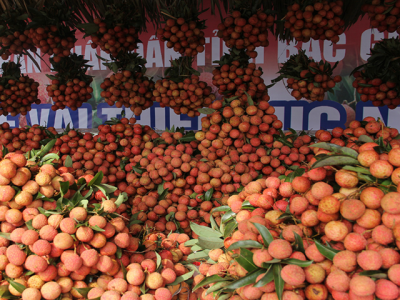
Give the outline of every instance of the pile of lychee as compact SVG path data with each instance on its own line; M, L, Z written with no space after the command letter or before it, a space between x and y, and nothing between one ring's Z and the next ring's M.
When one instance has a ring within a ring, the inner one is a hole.
M172 48L177 52L181 54L186 56L190 56L194 57L199 53L203 52L205 48L205 44L204 31L201 30L205 28L204 24L205 21L194 20L188 21L181 17L176 19L174 18L168 18L165 23L165 27L157 29L157 34L162 41L167 41L167 47Z
M269 46L268 35L268 30L274 25L275 17L260 10L253 14L246 12L242 14L239 10L235 10L218 25L218 36L224 40L225 44L228 48L245 49L247 54L254 59L257 55L255 48L260 46L265 47Z
M382 299L397 299L399 295L399 285L400 255L397 250L400 242L399 204L400 200L400 148L397 144L387 154L379 154L374 150L379 145L369 142L360 145L358 159L359 167L369 171L376 180L366 184L364 179L358 173L339 166L328 166L315 168L289 181L284 177L280 179L272 177L251 182L237 195L230 196L227 203L238 225L238 230L224 240L224 249L210 250L209 257L217 263L208 262L200 264L200 274L195 279L195 285L213 275L243 278L250 275L242 261L235 261L235 256L248 255L238 250L226 251L236 243L248 241L261 245L255 248L243 246L252 252L252 262L258 268L264 268L267 273L269 261L273 264L281 262L283 266L279 276L284 285L277 284L277 275L272 276L274 280L260 287L254 286L264 275L248 281L252 284L240 284L235 291L238 295L236 299L278 299L278 294L283 292L283 299L328 299L329 295L336 299L372 299L376 297ZM273 239L267 245L260 231L254 224L266 227ZM200 299L212 299L205 293L210 286L204 285L197 293ZM299 266L298 261L285 262L285 258L310 262L305 266ZM316 147L316 155L330 155L330 152ZM326 170L334 170L333 177L327 178ZM310 163L310 167L317 160L313 159Z
M26 115L31 109L31 104L38 104L41 102L38 98L38 88L39 84L33 79L22 74L20 69L21 65L13 62L4 62L2 66L3 75L0 79L0 115L9 115L15 116L19 114Z
M178 277L190 271L180 263L191 251L183 245L189 238L187 234L160 235L146 235L142 241L138 238L142 232L132 235L127 212L127 205L105 195L98 199L90 197L86 208L82 206L83 202L74 203L77 192L83 198L91 188L87 185L95 177L91 175L82 176L83 181L70 173L63 167L56 169L52 164L45 164L39 167L35 161L28 161L23 154L9 153L0 162L1 199L0 216L2 236L0 238L0 268L9 281L2 284L8 287L9 293L24 300L52 300L61 297L67 299L79 299L85 297L92 299L99 297L106 299L139 299L139 295L144 299L169 300L179 287L169 286ZM143 254L136 252L142 243L146 250ZM61 183L67 184L70 188L65 192ZM80 189L75 189L74 184Z
M319 1L309 4L302 8L303 4L295 3L288 7L288 12L285 17L284 27L290 32L290 36L294 38L297 41L308 42L311 38L315 40L329 40L336 44L339 40L339 36L344 32L345 21L341 17L343 13L343 1L339 0L334 1Z
M367 13L370 19L370 26L373 28L377 28L379 32L387 31L391 33L396 31L400 33L399 29L400 25L400 1L390 1L376 0L369 3L364 4L361 8L363 12Z

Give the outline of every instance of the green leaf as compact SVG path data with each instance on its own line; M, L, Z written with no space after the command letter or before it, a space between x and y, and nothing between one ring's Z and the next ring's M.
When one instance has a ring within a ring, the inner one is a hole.
M77 288L73 287L74 291L75 290L81 295L85 298L87 298L87 295L89 292L93 287L83 288Z
M272 265L270 265L264 276L253 286L256 287L262 287L269 283L273 280L274 280L274 277L272 269Z
M26 288L25 286L19 283L12 280L9 281L9 282L12 287L20 293L22 293Z
M300 235L293 231L295 238L295 245L294 249L297 251L299 251L303 253L304 255L305 253L304 244L302 239Z
M206 115L214 113L216 111L215 109L207 108L202 108L198 109L198 112L202 114L206 114Z
M116 255L117 259L120 259L122 256L122 249L119 247L117 247Z
M249 106L254 106L254 102L251 96L245 91L244 92L247 97L247 99Z
M264 226L258 223L254 223L252 224L256 227L263 239L264 243L265 246L268 247L270 243L274 240L272 235L268 229Z
M90 228L95 231L101 232L105 231L105 230L101 228L97 225L93 226L90 227Z
M251 272L259 268L253 263L253 252L245 248L240 248L240 256L236 258L236 260L246 271Z
M387 274L382 272L383 271L377 270L370 270L368 271L364 271L359 273L359 275L367 276L371 278L376 278L385 279L387 278Z
M115 192L118 188L117 187L106 184L100 183L102 184L95 185L95 187L100 188L102 188L106 193L104 194L111 194Z
M222 234L219 232L211 228L199 225L195 223L191 222L190 224L190 228L200 237L205 237L203 238L210 237L215 237L217 238L222 237Z
M128 199L128 197L126 193L124 192L123 192L119 194L117 200L115 201L115 205L118 207L123 203L127 201Z
M358 152L353 149L346 147L339 146L335 144L323 142L319 143L318 143L308 146L311 147L321 148L323 149L337 153L339 153L352 157L356 159L358 156Z
M262 266L265 268L269 268L269 265L274 264L281 263L281 260L279 259L273 259L262 263Z
M41 160L42 163L48 161L58 160L60 158L59 155L58 155L55 153L49 153L45 155Z
M212 287L208 288L205 294L206 295L210 294L221 289L226 286L230 284L229 282L223 281L221 282L215 283ZM219 296L218 299L220 299Z
M314 261L304 261L296 259L290 258L288 259L281 260L283 261L281 262L285 264L296 265L302 267L306 267L310 266L313 262Z
M212 197L214 190L212 187L210 190L209 188L209 190L205 192L204 196L204 200L206 201L210 201L212 198Z
M341 169L352 171L363 174L370 175L371 175L371 173L368 169L360 167L346 166L345 166Z
M26 225L29 230L33 230L34 229L32 225L32 219L30 220L25 223Z
M374 142L374 140L373 139L366 135L361 135L358 139L358 141L366 143L370 142Z
M102 178L103 180L103 176L104 176L102 171L101 171L97 173L87 185L89 187L91 187L93 185L97 185L101 184Z
M223 247L224 246L224 242L222 239L213 237L205 237L199 236L198 241L199 239L198 245L204 249L208 249L210 250L215 249L219 249Z
M329 166L346 165L357 165L359 164L358 160L348 156L327 156L323 158L318 160L312 165L312 169L325 166ZM319 156L315 157L318 158L318 157Z
M194 245L198 243L198 239L192 239L188 241L183 244L187 247L195 246Z
M63 198L64 196L68 191L69 187L69 181L61 181L59 182L60 184L60 193Z
M45 156L54 146L57 140L58 139L53 139L45 145L36 155L37 157L41 158Z
M124 277L125 281L126 279L127 271L125 267L122 262L121 260L120 264L121 262L121 269L123 273Z
M263 245L253 240L241 240L243 241L239 241L232 244L230 246L227 250L229 251L241 248L263 248Z
M157 269L160 267L162 260L161 256L156 252L155 253L157 258L156 263Z
M70 168L68 167L72 167L73 164L72 159L69 155L68 155L65 160L64 162L64 166Z
M319 242L315 240L314 241L319 252L328 259L332 261L335 255L341 251L331 248L332 247L327 247L323 245Z
M10 235L10 233L8 233L0 232L0 237L4 238L8 240L11 240Z
M163 186L164 184L164 180L163 183L159 184L157 188L157 192L159 196L160 195L162 194L164 190Z
M232 209L228 206L218 206L220 207L216 207L212 209L212 213L217 212L226 212L231 210Z
M209 250L201 250L203 251L198 251L194 253L189 254L188 258L186 259L191 260L198 261L203 259L207 259L209 256Z
M189 279L193 276L194 272L194 271L195 270L191 271L176 278L174 282L170 284L167 285L176 285Z
M210 215L210 218L211 228L215 230L215 231L219 231L219 228L217 224L212 215Z
M170 188L168 188L164 190L158 198L158 201L164 200L168 193L169 189Z
M224 238L225 238L231 235L233 231L237 228L238 224L236 220L234 219L233 218L230 222L226 223L224 230Z
M227 212L222 216L221 221L223 223L225 223L233 219L236 215L233 211L229 211Z
M257 277L265 272L265 270L261 269L257 269L259 270L254 271L243 277L235 281L229 285L225 287L225 290L229 291L233 291L241 287L255 283Z
M193 292L202 287L210 284L220 282L229 280L230 279L219 277L221 276L215 275L213 275L209 277L206 277L202 280L193 288Z
M279 300L282 300L282 298L284 287L284 282L281 276L281 272L282 268L281 264L274 264L272 268L273 268L273 274L275 286L275 290L277 294Z

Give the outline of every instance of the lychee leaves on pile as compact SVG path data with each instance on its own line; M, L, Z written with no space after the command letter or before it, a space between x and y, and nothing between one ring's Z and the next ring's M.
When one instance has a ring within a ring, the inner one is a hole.
M111 62L101 57L96 54L97 57L103 61L107 61L103 65L107 67L116 74L119 71L126 70L130 71L134 74L135 73L140 73L145 74L147 69L145 65L148 61L142 57L137 53L134 52L128 53L119 52L118 56L114 58L111 58Z
M332 152L328 154L321 154L314 157L318 160L312 165L311 169L327 166L332 166L334 167L343 166L342 169L350 171L356 172L358 179L363 181L368 184L373 185L385 192L397 191L390 178L388 179L379 179L371 175L371 173L368 168L361 166L357 158L359 153L353 149L346 147L342 147L335 144L321 142L308 147L321 148ZM381 136L376 142L367 136L361 135L358 142L375 142L379 145L374 148L378 153L383 153L391 150L390 144L385 145Z
M370 57L368 58L366 63L354 69L351 74L361 70L362 78L371 79L378 78L385 82L392 82L396 83L395 89L400 93L400 39L398 38L384 39L378 42L377 42L371 50ZM359 84L361 86L366 87L370 87L373 85L365 84Z
M315 60L310 58L306 55L305 50L299 49L298 53L290 56L290 57L282 66L278 72L281 75L271 81L274 83L278 82L285 78L292 78L298 80L305 80L309 82L313 82L315 87L321 87L320 83L314 82L314 78L315 74L311 73L312 72L318 74L331 76L333 74L333 70L337 67L338 63L337 61L333 67L326 61L322 60L316 64L319 66L323 66L324 70L322 71L310 66L310 63L315 62ZM302 78L300 74L305 70L311 71L305 75L305 78ZM332 88L327 91L333 92Z
M234 243L226 250L223 245L223 239L231 234L236 227L233 227L231 232L222 231L222 223L221 228L215 227L211 228L191 223L191 228L199 237L199 239L191 240L185 243L185 246L191 246L193 251L198 251L191 254L193 259L202 260L207 260L208 263L216 263L209 258L207 254L209 250L222 248L225 253L233 250L240 249L240 254L236 255L235 259L249 274L239 279L229 276L221 277L218 275L213 275L205 278L194 287L193 291L210 284L214 283L213 287L207 288L206 295L213 293L214 297L220 299L228 299L233 296L234 291L242 287L252 284L256 287L261 287L273 281L279 299L281 300L284 289L284 282L281 276L282 265L289 264L304 267L311 265L314 261L304 261L290 258L281 260L276 259L263 263L261 268L256 266L253 262L253 252L247 248L254 248L261 249L268 246L274 239L272 235L266 227L257 223L253 223L259 232L265 245L253 240L244 240ZM316 245L321 254L327 258L333 260L334 255L340 251L334 249L329 245L325 246L317 240L315 240ZM294 232L295 238L295 250L305 253L303 242L300 236ZM257 276L264 275L256 284ZM213 211L225 211L216 207Z
M193 60L194 62L194 57L185 56L181 56L179 59L171 60L171 67L170 67L164 72L164 76L170 80L171 80L177 83L181 82L185 79L190 77L191 75L195 75L200 76L200 72L199 72L193 68L192 69Z
M63 83L77 78L83 81L87 84L91 82L93 77L89 75L86 75L87 70L92 66L86 64L90 60L85 60L83 55L78 55L74 53L67 57L62 57L59 62L55 62L53 58L49 58L52 65L52 71L57 72L55 75L46 75L50 80L57 79Z

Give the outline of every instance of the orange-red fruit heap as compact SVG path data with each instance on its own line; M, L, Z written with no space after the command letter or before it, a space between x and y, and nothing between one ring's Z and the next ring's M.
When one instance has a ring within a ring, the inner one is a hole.
M360 99L364 102L371 101L374 106L387 106L391 109L393 109L400 105L400 96L398 95L396 83L390 81L386 82L383 82L382 79L378 78L369 79L364 76L363 72L355 72L354 75L355 79L353 83L353 87L357 89L357 91L360 95Z
M316 2L312 5L307 5L303 10L300 3L294 3L288 7L288 12L285 17L284 27L290 31L290 35L297 41L308 42L311 38L315 40L329 40L336 44L339 40L339 37L344 31L345 22L340 17L343 13L343 0L336 0L338 1L327 2L329 1Z
M116 73L105 79L103 83L100 86L103 90L100 95L105 98L106 102L111 106L115 105L119 108L123 106L129 108L138 116L146 109L153 105L154 97L152 93L155 85L153 81L140 72L133 73L127 70L123 70L117 73Z
M159 28L157 31L157 35L159 35L161 40L167 41L167 47L172 48L176 51L187 56L195 56L199 53L203 52L205 48L205 42L204 33L200 27L202 22L191 21L187 22L184 18L180 18L174 19L170 19L166 20L166 24L164 28Z
M268 29L274 25L275 18L273 15L269 15L261 11L259 11L249 17L242 15L240 11L233 11L230 16L226 17L218 26L218 36L224 40L225 44L228 48L245 49L250 57L254 58L258 55L254 48L262 46L266 48L269 44L268 37Z
M375 0L370 3L362 5L362 11L368 14L370 20L370 24L372 28L377 28L379 32L387 31L391 33L397 31L397 33L400 33L400 1L391 1Z
M51 97L55 104L51 108L52 110L63 109L67 107L71 108L72 110L76 110L80 107L92 97L91 94L94 90L84 81L77 78L67 81L69 82L63 83L57 79L52 79L51 84L46 87L49 97Z
M348 128L344 129L340 127L336 127L330 132L323 130L318 130L315 135L315 136L319 142L329 142L341 146L345 146L358 151L360 149L371 148L368 150L373 150L373 147L378 146L375 142L367 143L361 146L357 141L361 135L365 135L369 137L374 141L381 137L382 137L384 143L389 144L393 147L400 145L400 141L396 138L399 134L398 129L386 127L382 121L376 120L372 117L365 117L362 122L356 120L351 122L350 123Z
M15 117L18 114L26 115L31 109L31 104L40 104L40 100L38 98L38 89L39 83L35 82L34 79L30 78L27 76L22 75L18 80L10 79L5 81L0 77L0 115L6 115L10 114Z
M186 114L190 117L200 116L198 109L209 106L216 98L212 91L211 87L208 86L207 83L199 80L199 76L195 75L191 75L190 78L183 79L183 82L175 82L166 78L156 81L154 93L155 101L159 102L161 107L169 107L173 109L176 114Z
M245 65L241 65L239 61L233 61L228 64L223 64L213 70L213 78L212 82L218 89L218 93L228 98L233 96L237 96L241 99L242 103L247 103L247 97L246 92L257 101L269 101L270 99L267 88L262 77L263 71L259 68L257 69L255 63L249 63Z
M114 26L108 28L105 21L98 18L94 19L94 23L99 26L97 32L91 35L92 45L91 43L92 48L96 48L100 45L100 49L109 54L113 57L117 57L119 52L129 52L137 49L137 44L139 41L138 36L139 30L134 27L126 27L118 25Z

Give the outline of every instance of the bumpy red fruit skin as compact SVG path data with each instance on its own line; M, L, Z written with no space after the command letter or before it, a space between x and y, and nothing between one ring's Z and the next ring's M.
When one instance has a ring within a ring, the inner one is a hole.
M383 209L387 212L391 214L396 214L400 213L400 193L396 192L391 192L382 197L381 204L381 205Z

